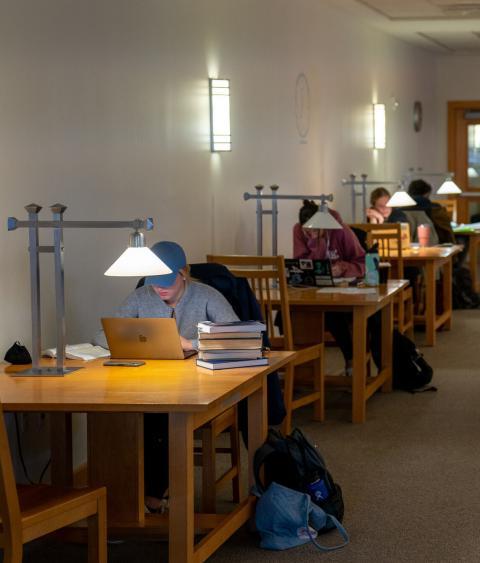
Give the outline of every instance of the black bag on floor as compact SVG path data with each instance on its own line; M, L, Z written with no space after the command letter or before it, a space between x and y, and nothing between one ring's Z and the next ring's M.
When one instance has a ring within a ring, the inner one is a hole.
M341 489L327 469L325 462L318 449L309 442L300 430L295 428L288 437L276 430L270 429L265 443L255 452L254 461L254 470L257 490L261 495L271 483L275 482L286 487L309 494L313 502L319 506L327 513L342 521L344 513L344 504ZM265 484L260 480L260 469L263 465L265 470Z
M474 291L472 281L470 270L464 267L459 267L454 269L452 277L452 303L453 309L469 309L478 308L480 305L480 296Z
M433 370L416 346L415 343L406 336L401 334L397 329L394 329L393 336L393 388L414 392L417 389L421 388L430 383L433 375ZM433 387L432 390L437 390Z

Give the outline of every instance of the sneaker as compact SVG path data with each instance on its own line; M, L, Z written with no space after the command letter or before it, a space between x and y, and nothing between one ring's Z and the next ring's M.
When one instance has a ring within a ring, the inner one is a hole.
M168 513L169 507L169 501L168 497L165 497L160 500L160 506L156 508L151 507L146 504L145 505L145 514L164 514Z

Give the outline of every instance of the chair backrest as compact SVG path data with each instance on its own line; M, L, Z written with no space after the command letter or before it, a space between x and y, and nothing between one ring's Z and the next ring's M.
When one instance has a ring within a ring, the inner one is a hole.
M402 248L402 240L401 225L397 223L374 224L366 223L364 224L354 224L349 227L365 231L367 235L367 245L371 246L376 243L378 244L378 251L381 259L387 261L392 258L396 259L392 263L391 277L403 279L404 275L404 270Z
M234 276L247 279L259 303L263 318L267 326L267 332L272 347L293 350L293 341L284 260L284 256L268 256L222 255L207 255L207 262L213 262L226 265ZM283 335L278 335L275 330L274 318L276 311L281 311Z
M435 199L437 198L433 199L432 200L433 203L437 203L444 207L447 211L448 214L451 221L456 221L457 213L457 200L455 199Z
M1 534L3 547L5 552L10 552L22 545L22 535L21 518L18 497L9 444L5 423L2 404L0 402L0 515L2 522L2 530Z

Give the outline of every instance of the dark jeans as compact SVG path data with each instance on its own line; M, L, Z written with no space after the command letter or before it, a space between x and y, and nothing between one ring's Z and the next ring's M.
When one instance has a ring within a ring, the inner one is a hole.
M161 499L168 487L169 480L168 472L169 468L168 445L168 414L158 413L150 413L144 415L144 467L145 489L145 495L156 497Z
M325 327L331 333L341 350L346 361L351 361L353 358L353 344L351 327L352 319L352 314L344 312L327 312L325 315ZM368 331L370 338L370 347L373 359L378 369L381 365L381 311L380 310L368 319Z

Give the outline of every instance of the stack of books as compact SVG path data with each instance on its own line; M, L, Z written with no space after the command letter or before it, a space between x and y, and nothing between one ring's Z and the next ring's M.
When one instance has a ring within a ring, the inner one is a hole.
M268 358L262 357L262 331L266 330L265 324L257 321L240 321L224 323L217 323L206 321L198 324L198 337L199 347L197 365L210 369L222 369L253 366L268 365Z

